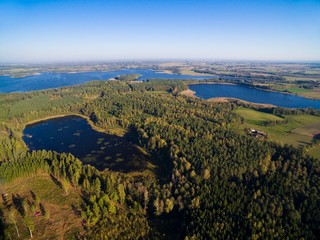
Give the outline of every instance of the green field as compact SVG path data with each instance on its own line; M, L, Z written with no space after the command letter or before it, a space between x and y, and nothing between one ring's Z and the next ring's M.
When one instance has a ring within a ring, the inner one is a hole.
M287 92L287 93L299 95L307 98L318 99L320 99L320 87L314 87L309 89L303 88L303 86L302 85L294 84L279 83L276 83L272 84L258 84L261 86L267 86L276 91L283 92Z
M310 98L319 99L320 99L320 87L316 87L318 88L315 88L301 94L302 96Z
M311 91L310 90L302 88L296 87L291 87L287 89L288 92L293 93L303 93Z
M300 95L308 98L319 99L320 99L320 89L319 87L311 89L307 89L296 87L292 86L294 87L290 87L286 88L287 91L291 93Z
M272 114L269 114L246 108L240 108L235 111L239 114L244 117L245 121L242 127L245 128L251 128L263 131L267 133L270 139L274 140L283 144L289 144L293 145L297 147L302 146L306 146L311 145L314 141L314 136L320 133L320 117L309 115L287 115L283 118L278 117ZM280 124L272 126L263 126L260 124L264 121L273 121L275 120L281 121L288 120L288 123ZM313 156L319 157L320 147L316 146L310 150L310 154Z
M314 123L308 124L299 128L293 130L292 132L303 135L311 136L312 137L318 134L319 134L320 124L320 122L316 122Z
M282 121L283 119L274 115L257 111L248 108L244 108L240 107L242 108L237 109L237 113L244 117L247 123L254 124L258 125L260 122L265 121Z

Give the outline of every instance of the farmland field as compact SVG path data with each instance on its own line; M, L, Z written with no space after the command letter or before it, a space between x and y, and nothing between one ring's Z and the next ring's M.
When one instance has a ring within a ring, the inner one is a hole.
M313 116L309 115L287 115L282 118L276 116L272 114L269 114L246 108L240 108L235 111L239 114L244 117L245 123L241 126L244 128L252 128L266 132L270 138L275 141L279 142L283 144L290 144L298 147L311 145L315 141L314 136L320 133L320 117ZM269 121L278 120L282 121L287 120L288 122L283 124L279 124L272 126L264 126L261 124L265 121ZM310 149L310 153L312 156L319 157L319 147L317 146Z
M299 128L294 129L292 132L299 134L313 137L314 136L318 134L319 134L320 124L320 122L314 122L316 123L309 124Z
M248 120L248 123L257 124L261 122L262 121L282 121L283 119L277 116L270 114L257 111L247 108L239 108L237 111L237 113L244 117L247 122Z

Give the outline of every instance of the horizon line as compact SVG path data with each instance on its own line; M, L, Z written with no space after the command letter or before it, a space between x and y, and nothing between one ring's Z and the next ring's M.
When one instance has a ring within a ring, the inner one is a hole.
M0 61L0 65L28 65L35 64L33 65L50 64L81 64L116 63L135 63L139 62L146 63L151 62L149 63L156 62L154 63L163 62L204 62L202 61L209 62L235 62L233 63L241 62L245 62L252 63L256 62L275 63L320 63L320 59L318 60L281 60L259 59L223 59L215 58L217 59L211 58L140 58L142 59L136 58L125 58L121 59L116 59L94 60L62 60L40 61L10 61L6 62L4 61Z

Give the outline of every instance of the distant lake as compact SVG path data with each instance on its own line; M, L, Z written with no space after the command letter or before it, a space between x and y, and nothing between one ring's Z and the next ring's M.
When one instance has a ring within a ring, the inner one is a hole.
M157 72L152 70L144 69L135 69L137 70L124 69L124 70L104 72L102 71L89 72L67 73L58 73L48 72L30 76L19 78L14 78L7 76L0 76L0 93L20 92L24 92L36 90L41 90L61 87L74 85L84 83L93 80L107 80L115 77L119 75L128 74L138 74L142 75L139 79L150 79L154 78L175 79L203 79L214 78L211 76L194 76L188 75L170 74Z
M275 105L280 107L291 108L311 108L320 109L320 100L316 100L308 99L303 97L290 94L286 94L268 91L261 90L240 85L214 84L197 84L195 85L190 85L189 87L191 90L196 92L196 96L205 99L220 97L236 98L250 102L256 103L269 104Z
M146 164L146 158L142 152L134 145L130 143L126 137L122 137L95 131L84 118L77 116L68 116L66 117L56 118L29 125L23 130L23 139L30 150L50 150L62 153L64 152L73 154L76 157L80 159L83 163L92 165L101 170L108 168L112 170L123 171L128 171L141 170ZM140 161L135 161L136 158Z

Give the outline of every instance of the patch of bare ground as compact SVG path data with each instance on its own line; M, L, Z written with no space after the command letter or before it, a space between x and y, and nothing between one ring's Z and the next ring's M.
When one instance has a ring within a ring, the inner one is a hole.
M185 66L185 63L181 62L163 62L165 63L160 63L159 66L164 67L174 67L181 66Z
M241 103L252 106L252 107L263 108L273 108L277 106L271 104L255 103L254 103L239 99L235 98L228 98L222 97L218 97L216 98L211 98L206 100L206 101L215 102L236 102Z
M1 184L0 186L2 193L6 195L5 200L3 196L0 201L0 207L2 210L7 224L10 224L10 209L15 211L15 218L20 237L18 238L17 233L13 225L10 225L8 233L12 239L30 239L30 234L25 222L28 218L34 227L32 232L33 236L33 239L69 239L73 233L79 233L83 232L83 228L81 214L78 207L81 202L81 197L79 191L71 186L67 194L52 179L48 174L40 174L35 176L23 179L19 179L7 184Z
M213 98L207 99L207 101L212 102L229 102L229 99L228 98L218 97L217 98Z
M181 92L180 91L180 95L186 96L189 97L197 98L195 95L196 92L189 89L185 90Z

